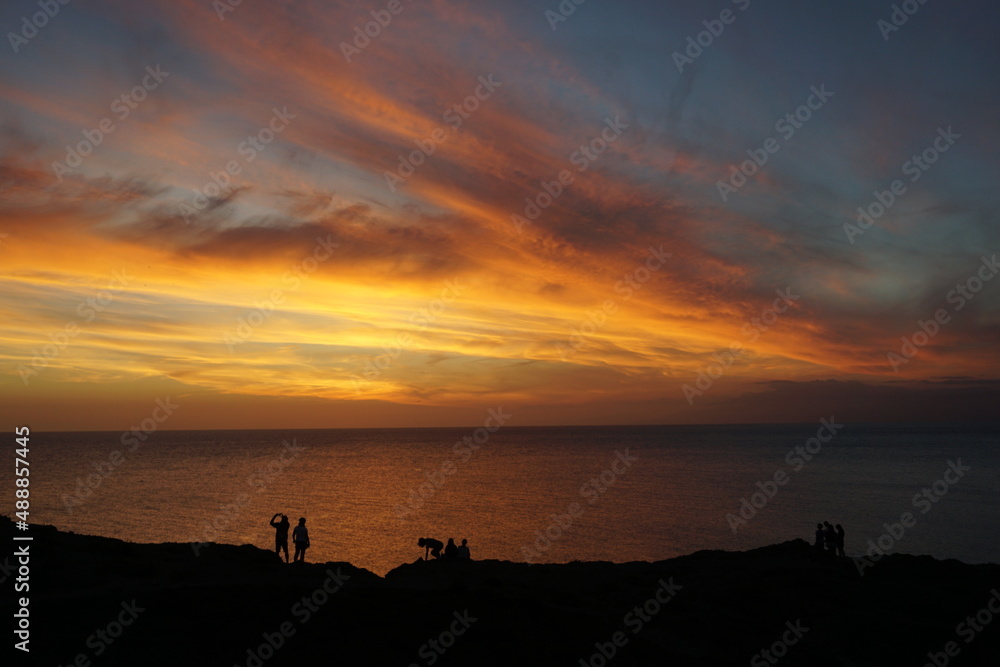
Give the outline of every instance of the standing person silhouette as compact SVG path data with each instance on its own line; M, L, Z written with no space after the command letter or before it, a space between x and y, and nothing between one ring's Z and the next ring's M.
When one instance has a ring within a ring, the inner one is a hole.
M845 557L845 531L841 524L836 524L836 552L838 556Z
M835 553L837 540L837 537L833 526L828 521L823 523L825 528L824 532L824 536L826 551L831 554Z
M823 551L825 543L825 535L824 528L822 523L818 523L815 533L815 540L814 547L816 551Z
M277 512L272 518L269 525L275 528L275 553L280 556L282 550L284 553L284 559L287 564L289 558L288 543L288 535L290 524L287 516ZM274 521L280 516L281 522Z
M310 547L309 537L305 518L300 518L297 526L293 529L294 553L293 562L304 562L306 550Z

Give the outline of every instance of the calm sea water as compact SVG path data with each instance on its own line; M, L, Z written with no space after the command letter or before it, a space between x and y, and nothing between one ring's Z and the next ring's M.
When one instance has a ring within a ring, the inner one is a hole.
M266 431L159 431L134 448L121 442L122 433L33 433L31 461L32 522L51 524L66 530L142 542L219 542L273 547L273 530L266 524L275 512L307 517L312 543L309 561L346 560L381 574L422 554L417 537L469 539L473 557L542 562L658 560L706 549L745 549L800 537L811 540L818 520L844 524L849 554L862 553L907 511L916 519L889 550L979 562L1000 562L1000 430L997 426L846 426L824 444L815 439L819 425L500 428L474 450L461 440L487 435L472 428ZM743 524L734 522L744 498L761 506ZM1 467L4 489L13 486L11 466ZM794 450L809 445L815 452L808 461ZM970 469L946 474L953 462ZM783 485L765 483L777 474Z

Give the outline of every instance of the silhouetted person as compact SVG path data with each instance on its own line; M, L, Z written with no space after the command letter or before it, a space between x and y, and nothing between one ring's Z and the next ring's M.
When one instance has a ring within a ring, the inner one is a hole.
M828 522L824 522L824 541L827 552L834 553L836 552L837 537L833 526Z
M845 557L845 532L843 528L840 524L836 524L836 552L838 556Z
M457 554L458 548L455 543L453 538L449 538L446 546L444 552L444 558L449 560L453 560L457 559Z
M310 545L309 537L305 518L300 518L297 525L293 531L294 553L293 562L304 562L306 551Z
M441 551L444 546L442 542L433 538L424 538L422 537L418 539L418 546L425 548L425 554L424 559L428 561L428 554L432 556L436 559L441 559Z
M825 543L825 533L824 528L822 523L818 523L815 533L815 538L814 547L816 551L823 551Z
M463 539L461 545L462 546L457 547L457 558L461 560L471 560L471 554L470 549L467 545L467 539Z
M275 548L276 554L280 556L282 549L284 553L284 559L287 564L289 556L288 545L288 535L290 524L287 516L281 513L277 513L271 518L270 525L276 529L275 538ZM280 516L282 521L276 523L275 519Z

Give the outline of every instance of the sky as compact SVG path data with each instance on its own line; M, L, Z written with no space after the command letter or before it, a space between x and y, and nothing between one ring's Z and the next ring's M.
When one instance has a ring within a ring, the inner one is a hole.
M993 3L749 0L638 2L376 0L371 2L176 0L71 2L10 0L0 12L0 356L0 410L5 422L45 430L125 430L154 414L159 429L477 426L500 407L513 425L814 422L823 417L868 422L990 419L1000 396L998 233L1000 9Z

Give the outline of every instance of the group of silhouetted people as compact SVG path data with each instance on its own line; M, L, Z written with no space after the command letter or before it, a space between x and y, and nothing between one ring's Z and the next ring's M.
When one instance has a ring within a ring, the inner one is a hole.
M425 552L424 560L428 560L429 556L435 559L452 560L471 560L471 551L467 544L467 540L463 539L460 546L455 544L454 538L449 538L447 545L436 539L422 537L418 539L418 546L426 549ZM444 552L442 555L442 548Z
M845 556L845 532L842 526L838 523L835 527L828 522L818 523L815 533L815 538L814 547L817 552L821 552L825 551L843 557Z
M280 556L283 550L285 562L288 563L288 535L290 524L288 516L277 512L270 521L270 526L275 527L275 553ZM300 518L292 534L294 545L294 551L293 562L304 562L306 551L310 545L309 537L305 518ZM280 517L281 521L275 521Z
M471 552L466 539L462 540L460 546L456 545L454 538L448 538L447 546L437 539L420 537L418 541L418 546L425 548L425 560L431 558L445 560L471 560ZM269 523L275 530L275 552L280 557L283 551L285 563L288 563L289 554L288 545L288 536L290 525L287 515L280 513L275 513ZM298 519L298 524L292 531L294 546L293 562L305 562L305 554L310 545L309 536L306 526L306 518Z

